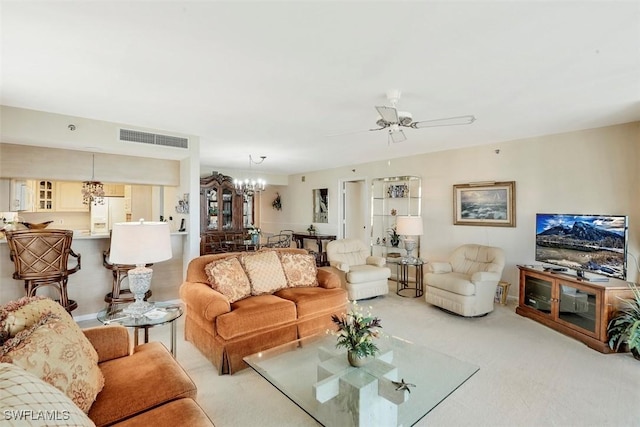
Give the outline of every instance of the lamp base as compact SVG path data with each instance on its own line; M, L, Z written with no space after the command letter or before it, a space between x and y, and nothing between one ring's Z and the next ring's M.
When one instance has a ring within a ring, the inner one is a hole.
M414 264L418 262L418 258L414 257L413 254L413 250L415 249L416 245L416 241L412 239L408 238L405 238L404 243L405 248L407 252L407 255L402 258L401 261L404 264Z
M138 318L142 316L153 308L153 304L144 301L145 295L150 288L151 279L153 270L140 264L133 269L128 271L129 287L136 300L123 310L124 313L129 315L134 318Z
M123 312L133 318L140 318L146 313L153 309L153 304L145 301L135 301L125 308L124 307Z

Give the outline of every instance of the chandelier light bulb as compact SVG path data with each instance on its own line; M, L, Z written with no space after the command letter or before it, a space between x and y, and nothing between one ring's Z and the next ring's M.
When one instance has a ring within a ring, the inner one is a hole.
M244 180L240 179L234 179L234 186L238 195L244 195L248 197L252 197L256 193L264 190L266 186L266 181L262 179L246 178ZM266 156L260 156L260 161L254 161L251 155L249 157L250 170L253 163L254 164L261 164L266 158Z

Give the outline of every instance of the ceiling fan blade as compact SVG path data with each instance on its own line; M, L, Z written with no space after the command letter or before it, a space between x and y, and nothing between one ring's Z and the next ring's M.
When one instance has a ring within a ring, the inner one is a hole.
M446 126L465 125L472 124L476 120L475 116L471 115L466 115L462 116L458 116L446 118L430 120L414 122L407 127L417 128L415 129L430 127Z
M401 130L393 131L395 130L389 130L389 138L391 142L396 143L402 142L406 140L407 139L403 131Z
M393 107L383 106L375 106L378 113L384 121L391 124L396 123L399 121L397 109Z

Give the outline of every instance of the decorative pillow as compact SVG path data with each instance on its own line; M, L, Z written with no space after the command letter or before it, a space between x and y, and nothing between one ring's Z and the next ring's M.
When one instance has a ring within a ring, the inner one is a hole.
M279 290L287 287L287 281L279 257L275 251L266 251L252 254L244 254L241 259L245 271L251 283L251 295L258 295L271 294Z
M42 316L46 312L51 311L51 305L47 302L58 304L54 301L40 296L23 297L15 301L10 302L0 308L0 336L1 344L7 339L14 336L19 332L35 324Z
M251 295L251 288L249 280L237 257L233 257L218 261L214 261L206 265L205 270L210 284L212 288L227 297L230 303L234 302L247 297Z
M281 253L280 258L282 265L289 287L309 287L318 286L316 261L314 256L309 254Z
M34 375L15 365L8 363L0 363L0 389L2 393L0 404L4 421L9 425L32 426L75 426L86 427L95 425L64 393Z
M0 362L12 363L30 372L63 392L82 410L87 413L104 384L104 378L98 364L98 356L94 348L77 325L61 320L61 316L49 312L45 314L33 326L18 333L15 337L8 339L0 349Z

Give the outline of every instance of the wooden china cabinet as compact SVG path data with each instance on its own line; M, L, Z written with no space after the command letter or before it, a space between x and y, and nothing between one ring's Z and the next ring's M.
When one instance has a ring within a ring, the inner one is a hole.
M238 194L233 183L233 177L214 172L209 176L200 178L200 201L201 211L200 216L201 238L201 255L224 251L224 242L235 241L243 238L247 220L247 203L253 211L253 207L242 194Z

